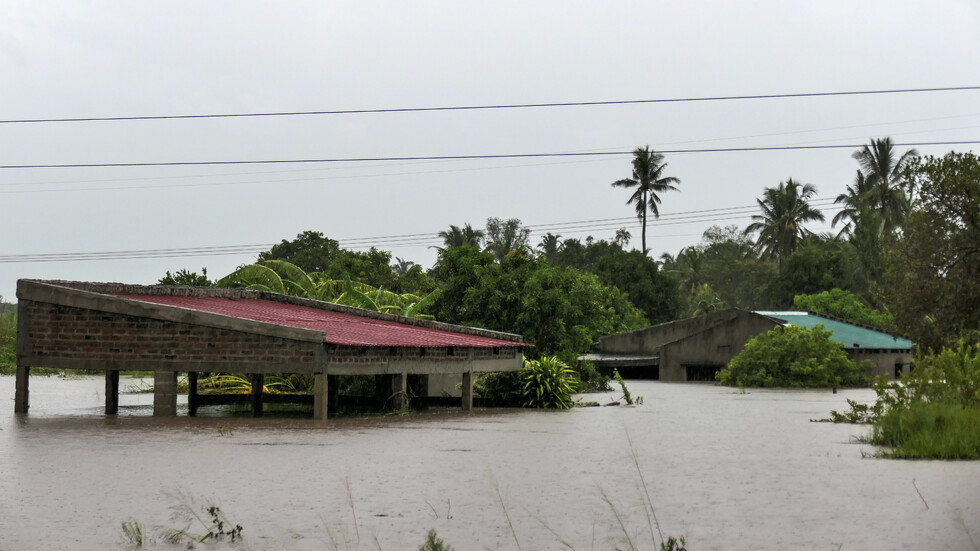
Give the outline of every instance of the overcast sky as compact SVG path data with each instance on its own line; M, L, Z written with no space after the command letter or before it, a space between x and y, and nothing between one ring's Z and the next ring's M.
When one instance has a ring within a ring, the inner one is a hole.
M843 1L523 2L15 2L4 0L0 29L0 120L333 110L649 99L970 86L980 85L980 1ZM488 217L517 218L535 229L534 245L548 229L565 237L610 239L618 227L628 227L638 248L640 233L627 192L608 184L630 175L630 157L156 167L0 169L0 295L12 301L19 277L153 283L168 270L207 268L210 276L223 276L275 243L315 229L353 249L374 245L429 268L434 261L435 234L452 224L482 227ZM0 165L269 160L622 151L645 145L662 150L794 145L860 144L885 135L900 143L980 139L980 91L526 109L148 121L0 124ZM707 226L749 223L747 210L712 211L753 205L764 189L790 177L817 185L819 198L832 199L852 182L857 167L848 148L828 150L666 154L667 173L681 179L680 192L663 196L662 221L647 230L653 257L696 243ZM18 255L225 247L254 245L239 254L108 260L9 262ZM918 147L923 154L978 150L977 145ZM423 236L395 242L390 236Z

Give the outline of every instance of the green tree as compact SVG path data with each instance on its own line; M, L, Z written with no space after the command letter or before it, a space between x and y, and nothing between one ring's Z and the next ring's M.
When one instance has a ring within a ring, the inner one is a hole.
M500 262L510 253L524 247L529 247L530 229L522 226L519 219L502 220L492 217L487 220L485 235L485 249L493 254Z
M842 209L836 214L832 220L831 227L835 227L839 222L843 225L837 237L847 237L851 235L855 225L861 217L860 214L866 203L865 199L869 191L869 182L861 170L857 170L854 186L846 186L846 192L838 195L835 200L835 204L843 204Z
M757 199L763 215L753 215L754 222L746 228L745 233L749 234L758 231L757 247L762 258L775 260L781 270L789 257L802 243L805 237L810 233L803 225L808 222L825 220L823 214L809 205L809 200L816 194L816 188L811 184L800 184L791 178L784 182L780 182L776 188L766 188L762 199Z
M873 209L877 210L884 224L884 230L889 232L901 225L909 209L909 204L906 194L901 188L902 176L906 168L918 154L915 149L910 149L897 158L892 139L887 137L882 139L875 139L851 156L857 161L866 180L866 188L860 195L863 202Z
M207 278L207 269L203 267L201 275L184 269L178 270L174 275L169 271L166 272L165 276L158 281L158 285L174 285L197 286L211 286L214 284Z
M588 351L599 336L642 327L647 322L621 291L603 285L596 276L571 268L557 268L523 248L506 256L502 262L497 262L492 254L468 246L444 251L430 274L441 283L442 292L435 305L436 314L443 321L523 334L526 342L536 347L528 353L534 356L553 355L566 362L573 362L578 354Z
M848 359L842 345L831 338L832 333L819 325L811 329L789 325L784 327L779 326L748 341L744 349L716 374L717 379L722 385L760 387L826 387L849 386L862 383L871 365L867 360L861 366Z
M461 228L454 225L450 225L450 230L438 232L438 236L444 241L444 248L448 249L454 247L467 246L480 247L485 233L481 230L474 229L471 225L467 223Z
M846 243L817 236L809 236L801 247L790 256L785 265L767 285L765 293L770 307L779 308L791 307L795 296L801 294L815 294L835 288L850 290L852 266L848 260Z
M537 248L547 257L552 256L559 251L562 245L560 241L560 235L551 233L549 232L544 235Z
M596 274L604 285L615 287L627 295L631 303L641 310L652 323L660 323L677 319L683 308L681 300L677 292L677 279L660 268L659 264L648 256L637 250L625 251L620 245L601 240L585 244L576 239L566 239L558 251L547 257L548 261L556 266L569 267Z
M641 244L643 254L648 252L646 236L647 220L647 212L653 213L654 218L659 218L659 205L661 201L660 195L668 191L677 191L676 184L680 183L679 178L663 175L667 165L663 160L664 156L651 150L648 146L634 150L632 163L633 169L632 178L622 179L612 183L612 187L621 187L629 189L636 188L626 204L635 204L635 209L642 225Z
M893 322L890 315L878 311L865 304L853 293L837 288L815 294L802 294L794 296L794 306L799 310L816 312L854 323L875 327L884 330L889 330Z
M321 232L304 231L291 241L284 240L267 251L259 254L258 259L259 263L274 260L282 260L294 265L307 273L320 273L329 279L342 280L346 277L373 287L386 289L398 293L426 293L434 287L431 283L426 284L420 268L413 272L411 268L402 276L396 273L391 264L391 253L371 247L368 251L353 251L341 248L336 240L325 238Z
M980 157L972 153L951 152L941 158L929 157L915 161L909 168L907 187L918 189L917 208L908 216L901 235L888 238L882 282L882 299L894 317L899 330L909 336L921 347L937 349L963 336L976 341L980 335Z

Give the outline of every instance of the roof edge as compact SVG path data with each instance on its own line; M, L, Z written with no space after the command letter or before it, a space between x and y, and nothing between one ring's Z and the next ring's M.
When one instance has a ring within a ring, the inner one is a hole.
M21 283L46 285L92 293L98 295L127 295L172 296L208 298L226 298L234 300L249 299L265 300L328 311L348 314L371 319L375 319L454 333L488 338L511 342L521 346L526 346L521 335L504 332L407 317L315 300L269 292L238 288L201 287L92 282L53 280L24 280L18 280L18 299L21 295ZM276 327L280 326L272 324L267 324Z
M31 280L22 279L17 281L17 298L23 300L153 319L250 333L304 342L323 343L326 337L325 332L308 329L290 327L167 305L162 305L119 297L112 294L62 284L74 282Z

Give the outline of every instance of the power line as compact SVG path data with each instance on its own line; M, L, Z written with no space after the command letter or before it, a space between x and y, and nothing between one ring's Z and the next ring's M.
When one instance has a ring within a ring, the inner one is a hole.
M180 115L93 117L0 120L0 124L87 122L133 121L231 118L306 116L397 113L422 112L490 110L591 106L702 102L741 100L750 100L869 95L978 90L980 86L965 86L961 87L945 87L827 92L743 95L626 100L509 104L390 108L335 110L279 112L228 113Z
M163 180L176 180L202 178L221 178L235 176L254 176L268 174L306 173L315 172L359 169L364 167L332 167L224 173L113 178L57 180L21 182L0 182L0 187L52 185ZM425 174L547 166L558 164L598 162L604 159L511 165L403 172L368 175L357 174L346 176L321 176L310 178L303 178L230 182L178 184L173 187L191 187L233 185L257 183L306 181L322 179L337 179L388 176L417 175ZM660 146L736 140L752 138L782 136L824 132L838 130L873 127L976 117L980 117L980 112L947 116L871 123L844 126L797 130L790 131L667 142L661 142ZM153 186L129 186L74 189L74 191L95 191L160 188L171 187L167 184ZM582 151L594 151L606 149L616 150L623 146L606 148L595 148ZM381 167L399 166L393 162L375 165ZM402 165L417 166L429 163L407 162ZM39 190L44 193L56 191L73 191L69 189ZM948 128L939 130L926 130L925 132L953 130Z
M538 158L614 156L632 155L633 151L612 151L608 152L580 152L546 153L456 155L420 156L302 159L211 161L151 162L51 164L43 165L0 165L0 169L85 168L146 167L187 166L255 165L276 164L325 163L342 163L400 161L468 160L489 159ZM657 150L658 153L668 154L770 151L843 149L859 149L867 144L838 144L834 145L801 145L689 149ZM956 141L912 142L892 144L896 146L972 145L980 143L979 139Z
M0 255L0 264L19 263L76 262L85 261L225 256L232 255L252 255L268 250L278 243L179 248L53 253ZM648 227L668 226L710 222L718 222L744 219L756 213L758 205L704 209L665 214L659 219L648 221ZM442 240L437 233L420 233L345 239L337 239L338 243L347 248L360 249L374 247L442 245ZM524 226L536 233L552 230L570 233L579 233L618 229L625 224L637 222L636 216L551 223ZM840 210L831 204L825 205L832 198L816 198L811 204L820 203L826 210Z

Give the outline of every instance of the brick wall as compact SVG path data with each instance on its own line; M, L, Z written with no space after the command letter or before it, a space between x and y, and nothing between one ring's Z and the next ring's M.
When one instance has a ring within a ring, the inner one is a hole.
M52 304L28 301L26 305L28 342L25 352L30 365L51 367L104 369L109 365L117 369L171 369L183 371L253 371L256 365L275 366L282 370L308 371L314 368L320 344L229 330L131 316Z
M443 347L420 348L416 347L365 347L334 345L326 345L325 359L332 363L376 363L391 360L424 361L433 362L463 362L471 358L475 360L510 359L517 357L519 349L512 347L487 348Z

